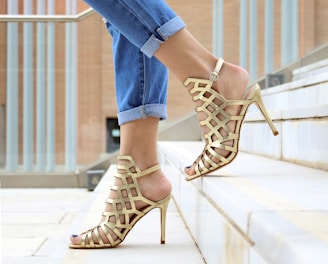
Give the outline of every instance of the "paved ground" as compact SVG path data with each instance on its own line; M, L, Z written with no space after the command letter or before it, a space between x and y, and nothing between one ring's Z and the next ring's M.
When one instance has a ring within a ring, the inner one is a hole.
M83 189L1 189L1 219L2 257L3 263L40 263L43 261L47 261L56 245L56 241L62 243L74 219L78 214L83 205L92 197L92 193L88 192Z
M98 223L111 179L110 173L107 173L94 193L83 189L1 189L1 247L2 263L12 264L77 263L129 263L132 259L134 264L139 263L163 263L204 263L202 258L196 246L176 209L174 202L170 203L167 219L167 242L164 246L159 244L160 232L159 210L154 210L148 214L136 225L122 245L115 249L95 250L68 250L68 238L71 233L77 233Z

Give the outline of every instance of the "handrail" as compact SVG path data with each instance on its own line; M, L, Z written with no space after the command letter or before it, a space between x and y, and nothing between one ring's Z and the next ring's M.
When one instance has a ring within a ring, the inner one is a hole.
M88 9L76 15L0 15L0 22L78 22L82 20L83 20L91 15L96 12L91 8Z

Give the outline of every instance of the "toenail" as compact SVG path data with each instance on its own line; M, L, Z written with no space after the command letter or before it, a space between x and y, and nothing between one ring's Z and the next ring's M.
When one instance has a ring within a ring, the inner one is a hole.
M72 238L73 237L75 238L79 236L75 234L72 234Z
M189 169L193 166L191 165L187 166L184 168Z

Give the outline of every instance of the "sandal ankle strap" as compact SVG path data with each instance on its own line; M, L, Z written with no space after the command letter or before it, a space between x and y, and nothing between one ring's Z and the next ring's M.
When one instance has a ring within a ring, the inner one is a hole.
M127 164L117 164L117 169L120 170L128 171L129 169L130 168L132 167L137 171L133 173L134 177L138 178L149 174L154 172L158 170L160 170L160 165L158 164L152 166L146 169L142 170L138 167L134 160L131 156L127 156L122 155L118 156L118 160L122 160L129 161L129 163Z
M210 73L209 80L214 82L215 81L217 80L219 75L220 69L221 69L224 62L225 61L221 58L219 58L213 71Z

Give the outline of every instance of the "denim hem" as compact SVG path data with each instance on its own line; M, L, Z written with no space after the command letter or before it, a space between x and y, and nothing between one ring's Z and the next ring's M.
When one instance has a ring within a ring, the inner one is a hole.
M176 16L157 29L157 33L161 35L163 38L163 40L158 39L155 35L155 34L151 35L151 36L141 48L141 50L147 57L151 58L163 42L186 26L182 19L178 16Z
M167 119L167 109L166 105L160 104L146 104L148 105L143 105L138 107L118 113L118 121L119 125L122 125L129 122L136 120L145 118L150 116L159 118L162 120Z

